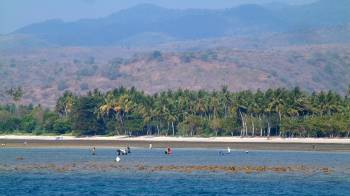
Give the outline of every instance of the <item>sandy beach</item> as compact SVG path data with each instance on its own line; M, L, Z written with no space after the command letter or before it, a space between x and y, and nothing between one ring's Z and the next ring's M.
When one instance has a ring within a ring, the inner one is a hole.
M120 147L128 145L136 147L148 148L151 143L153 148L164 148L168 146L176 148L225 148L230 147L231 149L244 150L286 150L309 151L350 151L350 139L340 138L283 138L273 137L269 138L259 137L252 138L230 137L210 137L206 138L200 137L167 137L145 136L136 137L120 136L105 137L101 136L87 137L59 136L43 136L9 135L2 135L0 138L0 143L2 147L89 147L93 146L100 147Z

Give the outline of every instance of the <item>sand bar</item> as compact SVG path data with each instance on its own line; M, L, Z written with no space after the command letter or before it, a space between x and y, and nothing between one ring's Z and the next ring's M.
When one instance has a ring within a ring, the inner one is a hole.
M165 142L169 141L170 142L221 142L226 143L224 142L232 143L230 142L245 143L301 143L310 144L314 143L335 144L350 144L350 138L291 138L269 137L271 138L263 137L183 137L149 136L130 137L128 136L108 136L110 137L102 136L81 137L67 136L43 136L21 135L0 135L0 140L41 140L54 141L61 140L84 141L142 141L157 142L155 141Z
M210 137L206 138L202 137L167 137L145 136L136 137L120 136L105 137L105 136L82 137L66 136L29 136L23 135L0 135L0 143L2 147L89 147L93 146L106 147L113 147L131 145L129 146L147 148L151 143L153 148L164 148L168 146L179 148L225 148L229 147L233 149L242 150L283 150L318 151L350 151L350 139L342 138L285 138L273 137L269 138L263 137L248 137L244 138L238 137Z

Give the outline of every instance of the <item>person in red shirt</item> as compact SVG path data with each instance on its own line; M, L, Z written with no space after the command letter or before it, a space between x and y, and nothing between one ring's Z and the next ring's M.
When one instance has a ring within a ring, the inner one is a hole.
M165 152L165 154L169 155L173 153L172 149L171 149L169 146Z

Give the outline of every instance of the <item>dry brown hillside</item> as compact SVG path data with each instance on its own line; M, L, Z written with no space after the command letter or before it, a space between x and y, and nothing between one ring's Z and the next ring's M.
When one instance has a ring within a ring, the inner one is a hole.
M148 93L152 93L164 90L181 88L194 89L217 89L226 84L231 90L256 89L299 86L307 90L324 90L332 89L343 93L350 83L350 45L341 45L322 45L278 47L266 49L235 49L225 48L209 49L200 51L192 50L177 52L170 52L137 50L110 48L55 48L14 52L9 53L1 52L0 57L0 88L2 92L6 89L15 86L22 86L26 92L22 103L41 103L48 106L53 106L57 97L67 90L77 93L83 93L95 88L106 90L114 88L122 85L128 87L134 86ZM7 97L1 96L2 102L9 101Z

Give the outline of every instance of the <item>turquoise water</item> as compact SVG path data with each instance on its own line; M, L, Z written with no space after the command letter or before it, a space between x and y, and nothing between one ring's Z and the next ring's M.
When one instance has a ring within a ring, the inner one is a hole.
M97 149L97 155L92 157L87 149L41 149L1 148L0 153L0 165L4 169L0 170L0 195L350 195L350 153L308 152L251 151L247 154L243 151L233 151L230 155L220 156L219 149L175 149L172 156L165 156L162 149L132 149L132 153L127 156L121 156L122 160L119 164L114 162L116 149ZM233 173L203 171L188 173L169 171L161 171L153 172L134 169L116 169L104 171L88 168L61 172L48 169L40 169L14 170L16 166L27 166L53 164L60 166L73 163L77 165L92 164L117 164L123 166L143 165L147 166L166 165L177 165L181 166L190 165L255 166L289 166L302 165L306 167L325 167L330 168L334 171L328 174L321 172L296 172L276 173L272 172L250 173L239 172ZM21 156L24 160L16 160Z

